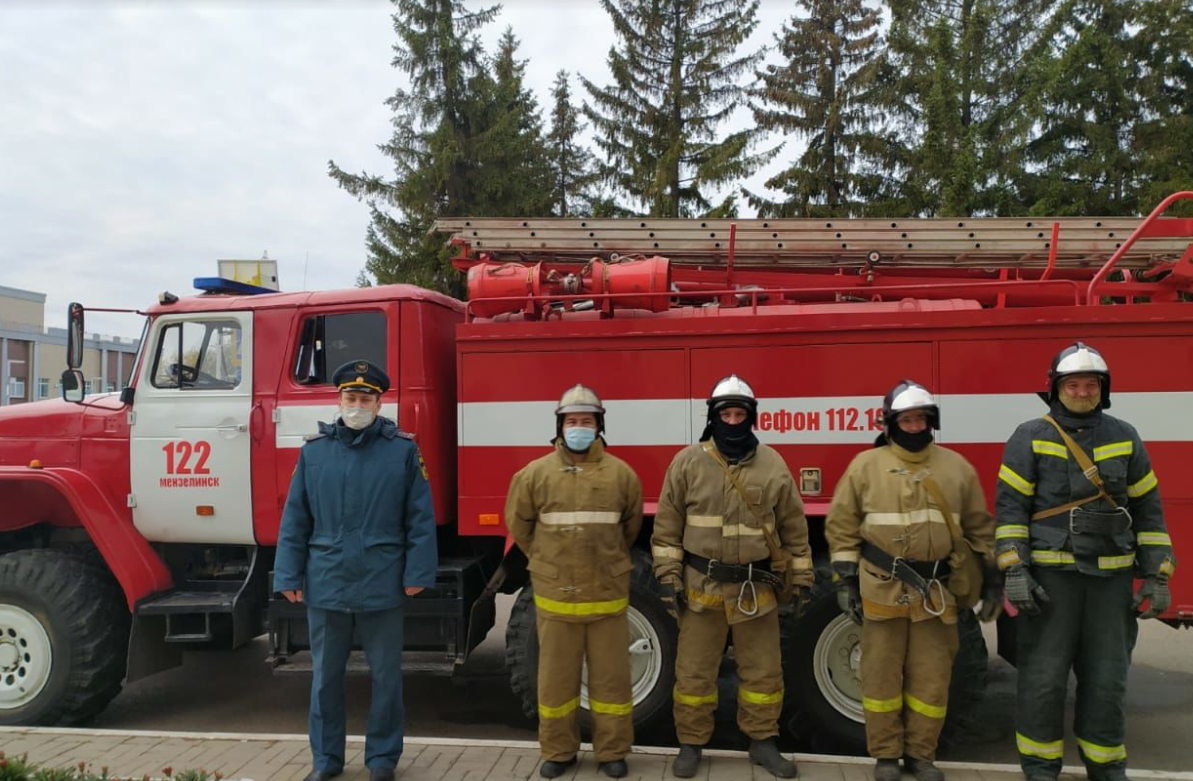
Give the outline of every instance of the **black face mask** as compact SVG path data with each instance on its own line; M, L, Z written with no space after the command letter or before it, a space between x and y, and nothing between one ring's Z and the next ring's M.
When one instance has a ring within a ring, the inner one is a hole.
M907 433L896 425L891 427L888 436L891 441L909 452L919 452L928 446L933 440L933 432L931 428L926 428L922 431L914 434Z
M721 420L719 415L712 420L712 437L719 451L730 461L738 461L757 448L758 441L752 430L752 423L748 418L740 423L731 425Z

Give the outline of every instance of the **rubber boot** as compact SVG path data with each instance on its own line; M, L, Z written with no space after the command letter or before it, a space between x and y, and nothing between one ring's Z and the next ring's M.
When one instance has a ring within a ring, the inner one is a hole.
M752 740L749 752L749 758L753 764L759 765L776 777L783 778L796 778L798 774L796 765L792 762L781 756L773 737L762 740Z
M909 757L905 757L904 762L905 767L912 773L917 781L944 781L944 773L930 760L917 759Z
M885 759L881 758L877 760L873 775L874 781L900 781L902 773L897 759Z
M573 757L565 761L554 761L552 760L544 761L540 767L539 772L540 776L544 778L556 778L564 773L577 762L576 757Z
M1129 781L1126 771L1125 763L1118 763L1095 768L1087 766L1087 776L1090 781Z
M628 766L624 759L599 763L599 769L607 776L611 778L622 778L628 774Z
M673 763L672 768L673 775L680 778L691 778L696 775L702 752L702 747L690 744L681 744L680 750Z

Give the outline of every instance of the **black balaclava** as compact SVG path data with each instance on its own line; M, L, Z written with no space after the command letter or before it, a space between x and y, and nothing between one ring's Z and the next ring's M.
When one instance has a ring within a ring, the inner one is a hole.
M890 428L888 435L889 440L900 447L910 452L917 452L921 451L933 442L933 430L930 426L919 432L914 434L903 431L896 422Z
M730 463L735 463L746 457L756 449L759 443L753 431L754 414L746 405L727 404L714 411L710 422L711 434L717 448ZM747 418L740 423L731 425L721 419L720 412L733 407L740 408L747 412Z

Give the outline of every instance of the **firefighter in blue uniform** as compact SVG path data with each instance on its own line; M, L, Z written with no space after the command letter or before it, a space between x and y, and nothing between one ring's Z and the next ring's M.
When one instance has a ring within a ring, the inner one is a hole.
M1071 667L1077 680L1074 734L1090 781L1126 781L1124 703L1128 668L1137 633L1136 617L1151 618L1164 614L1170 603L1168 583L1176 564L1164 519L1158 484L1140 435L1130 424L1103 412L1111 403L1111 374L1100 352L1078 341L1057 354L1049 374L1049 415L1021 424L1006 445L996 493L996 544L998 565L1005 573L1006 598L1020 611L1016 619L1018 679L1016 740L1026 781L1057 781L1064 754L1063 725L1068 676ZM1133 597L1134 577L1144 581Z
M372 698L367 724L365 759L372 781L390 781L403 749L402 656L404 600L434 585L437 562L436 528L426 471L416 444L390 420L377 414L390 380L380 368L364 360L345 363L332 376L341 396L336 422L319 424L319 431L303 445L284 508L274 569L274 588L292 602L306 603L314 668L308 729L314 766L306 781L325 781L343 772L345 752L344 671L355 632L361 641L372 675Z

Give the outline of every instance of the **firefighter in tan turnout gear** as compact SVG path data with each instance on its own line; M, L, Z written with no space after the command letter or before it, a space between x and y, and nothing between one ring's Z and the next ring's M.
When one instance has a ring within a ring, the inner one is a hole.
M680 626L674 692L674 718L681 749L673 765L673 774L684 779L696 775L703 745L711 738L717 701L717 679L728 632L732 632L739 679L737 724L751 739L750 760L783 779L796 777L796 765L781 756L774 741L784 696L779 637L778 599L793 598L806 602L814 576L803 506L790 471L778 452L758 442L752 430L757 417L757 403L751 387L733 375L716 384L708 401L708 421L700 442L679 452L668 469L655 520L652 542L655 575L673 600Z
M951 567L958 568L957 585L970 573L971 608L980 590L983 620L994 620L1001 608L1001 587L993 564L994 528L975 469L959 454L934 444L932 431L940 427L940 412L929 390L906 379L888 393L883 402L884 431L874 448L855 457L836 487L826 522L826 534L841 609L862 627L861 680L868 753L876 759L875 781L898 781L900 757L918 781L938 781L945 776L934 764L938 739L944 723L953 662L958 650L958 599L951 590ZM980 555L963 567L959 557Z
M1147 601L1144 619L1160 616L1169 606L1168 580L1175 570L1175 559L1165 524L1157 480L1138 432L1129 424L1102 411L1110 407L1110 371L1099 351L1078 341L1055 356L1048 378L1049 415L1020 424L1006 445L996 492L998 564L1005 570L1007 599L1016 607L1018 686L1015 736L1024 774L1029 781L1056 781L1061 771L1064 748L1064 713L1070 668L1078 681L1073 732L1090 781L1126 781L1124 701L1130 658L1137 635L1136 611ZM1132 598L1134 577L1144 582Z
M559 776L575 763L580 741L578 718L583 664L587 661L587 680L596 760L607 777L624 777L633 738L628 622L626 618L632 565L630 550L642 526L642 488L636 473L623 461L605 452L603 437L605 411L596 393L578 384L564 393L556 410L555 451L530 463L512 478L505 511L507 527L527 558L534 595L539 646L537 687L540 741L543 760L539 774L547 779Z

